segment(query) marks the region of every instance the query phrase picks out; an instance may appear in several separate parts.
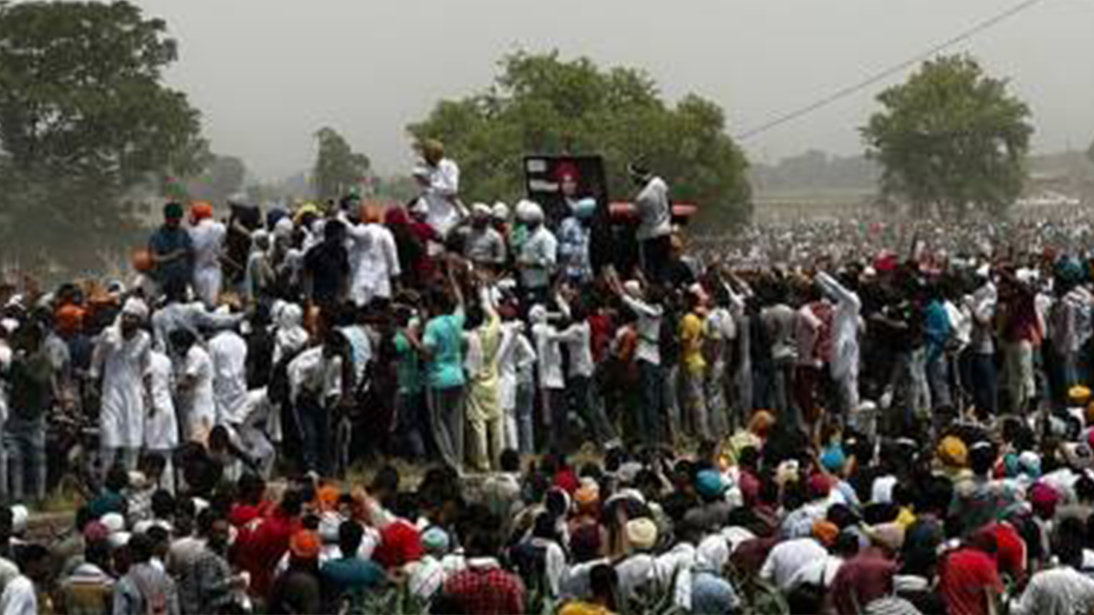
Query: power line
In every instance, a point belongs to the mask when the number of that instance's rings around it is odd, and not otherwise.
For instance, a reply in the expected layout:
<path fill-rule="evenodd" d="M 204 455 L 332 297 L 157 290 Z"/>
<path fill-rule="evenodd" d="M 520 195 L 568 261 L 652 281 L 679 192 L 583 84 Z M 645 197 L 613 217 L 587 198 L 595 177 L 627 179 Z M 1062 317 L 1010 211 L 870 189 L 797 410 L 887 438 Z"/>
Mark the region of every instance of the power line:
<path fill-rule="evenodd" d="M 1025 0 L 1008 9 L 976 24 L 951 38 L 930 48 L 926 51 L 872 75 L 863 80 L 840 89 L 825 97 L 798 109 L 777 117 L 765 123 L 738 134 L 734 138 L 738 140 L 746 140 L 786 123 L 790 122 L 868 87 L 923 61 L 929 59 L 940 52 L 993 27 L 1047 0 Z"/>

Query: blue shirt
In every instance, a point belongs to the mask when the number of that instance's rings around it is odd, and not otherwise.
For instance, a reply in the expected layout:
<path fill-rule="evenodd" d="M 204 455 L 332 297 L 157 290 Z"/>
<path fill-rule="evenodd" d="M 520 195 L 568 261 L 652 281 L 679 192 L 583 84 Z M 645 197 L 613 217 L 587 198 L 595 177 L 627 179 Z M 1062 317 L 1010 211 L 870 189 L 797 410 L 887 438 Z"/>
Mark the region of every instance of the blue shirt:
<path fill-rule="evenodd" d="M 463 367 L 462 337 L 465 319 L 464 312 L 460 309 L 452 314 L 440 316 L 430 319 L 426 325 L 423 338 L 423 345 L 433 354 L 427 366 L 427 381 L 430 388 L 437 389 L 448 389 L 463 386 L 465 382 Z"/>
<path fill-rule="evenodd" d="M 192 275 L 193 244 L 190 234 L 183 228 L 169 228 L 165 226 L 157 230 L 151 237 L 149 243 L 150 251 L 157 256 L 166 256 L 181 250 L 188 251 L 188 256 L 157 265 L 155 272 L 155 277 L 160 284 L 167 286 L 172 282 L 179 283 L 188 283 Z"/>

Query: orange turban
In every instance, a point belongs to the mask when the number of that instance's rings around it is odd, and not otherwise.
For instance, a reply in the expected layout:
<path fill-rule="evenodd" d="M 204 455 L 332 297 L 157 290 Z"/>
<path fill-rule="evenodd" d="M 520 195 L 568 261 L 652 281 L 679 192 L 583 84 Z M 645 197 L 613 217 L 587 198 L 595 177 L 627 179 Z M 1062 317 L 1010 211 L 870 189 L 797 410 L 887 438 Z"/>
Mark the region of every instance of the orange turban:
<path fill-rule="evenodd" d="M 84 310 L 78 306 L 72 305 L 66 305 L 57 310 L 55 317 L 56 326 L 59 332 L 63 334 L 72 334 L 78 332 L 82 327 L 84 316 Z"/>
<path fill-rule="evenodd" d="M 318 558 L 320 553 L 322 543 L 318 534 L 311 530 L 301 530 L 292 535 L 289 546 L 291 553 L 297 558 L 309 560 Z"/>
<path fill-rule="evenodd" d="M 212 205 L 205 201 L 197 201 L 192 204 L 191 209 L 191 220 L 196 223 L 201 220 L 213 217 L 214 213 Z"/>
<path fill-rule="evenodd" d="M 327 485 L 322 487 L 318 490 L 317 497 L 320 508 L 324 511 L 332 511 L 337 509 L 338 503 L 341 496 L 341 491 L 336 487 L 331 485 Z"/>

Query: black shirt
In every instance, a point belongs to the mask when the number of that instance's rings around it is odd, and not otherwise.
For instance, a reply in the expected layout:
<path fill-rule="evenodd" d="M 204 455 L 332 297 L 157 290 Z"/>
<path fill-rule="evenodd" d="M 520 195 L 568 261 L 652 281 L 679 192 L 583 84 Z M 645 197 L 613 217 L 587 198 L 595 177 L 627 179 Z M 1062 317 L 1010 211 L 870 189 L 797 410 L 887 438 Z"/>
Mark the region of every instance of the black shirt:
<path fill-rule="evenodd" d="M 331 303 L 340 299 L 345 280 L 349 273 L 349 265 L 347 251 L 341 243 L 325 241 L 310 249 L 305 257 L 304 269 L 312 282 L 312 296 L 314 301 L 318 303 Z"/>

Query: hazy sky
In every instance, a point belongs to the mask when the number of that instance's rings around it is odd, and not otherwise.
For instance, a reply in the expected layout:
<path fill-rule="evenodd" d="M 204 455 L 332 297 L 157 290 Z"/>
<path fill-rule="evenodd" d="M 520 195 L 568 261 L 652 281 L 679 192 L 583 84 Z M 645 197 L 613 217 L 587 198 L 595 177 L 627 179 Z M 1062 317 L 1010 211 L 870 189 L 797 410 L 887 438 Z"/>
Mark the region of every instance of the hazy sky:
<path fill-rule="evenodd" d="M 404 126 L 424 116 L 438 99 L 464 95 L 488 85 L 496 71 L 496 61 L 510 49 L 559 50 L 567 57 L 585 55 L 604 65 L 644 67 L 673 101 L 690 90 L 715 100 L 727 110 L 730 133 L 741 132 L 916 54 L 1015 3 L 1009 0 L 526 0 L 137 0 L 149 14 L 164 17 L 181 46 L 180 61 L 168 72 L 171 84 L 186 91 L 204 114 L 206 131 L 216 152 L 240 155 L 257 174 L 272 178 L 307 168 L 313 156 L 312 132 L 325 124 L 337 128 L 384 173 L 404 171 L 411 158 Z M 1046 0 L 1039 5 L 957 47 L 975 53 L 993 73 L 1011 77 L 1013 89 L 1031 104 L 1036 127 L 1035 148 L 1085 147 L 1094 136 L 1094 36 L 1094 0 Z M 752 159 L 772 161 L 814 147 L 845 154 L 861 152 L 857 129 L 874 106 L 875 90 L 861 93 L 744 143 Z"/>

